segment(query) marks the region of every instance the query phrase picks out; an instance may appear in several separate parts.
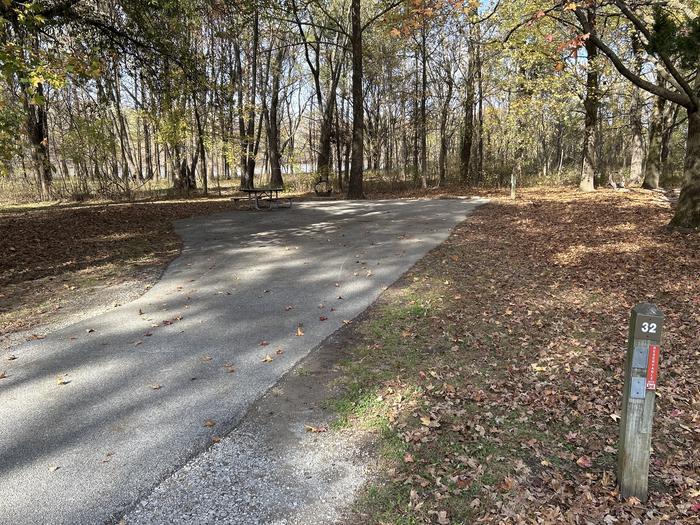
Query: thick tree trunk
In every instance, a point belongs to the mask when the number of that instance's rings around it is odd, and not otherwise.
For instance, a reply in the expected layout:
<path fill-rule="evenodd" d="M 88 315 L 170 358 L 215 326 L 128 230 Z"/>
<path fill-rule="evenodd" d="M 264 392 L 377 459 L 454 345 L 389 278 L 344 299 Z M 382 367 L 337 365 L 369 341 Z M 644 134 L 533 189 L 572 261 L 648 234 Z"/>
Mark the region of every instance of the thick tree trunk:
<path fill-rule="evenodd" d="M 688 110 L 688 130 L 684 170 L 685 180 L 674 216 L 671 222 L 672 226 L 684 228 L 700 228 L 700 110 Z"/>
<path fill-rule="evenodd" d="M 663 118 L 664 111 L 667 101 L 660 97 L 656 97 L 650 121 L 649 128 L 648 151 L 647 153 L 646 166 L 642 187 L 648 189 L 658 189 L 661 173 L 661 149 Z"/>
<path fill-rule="evenodd" d="M 48 144 L 48 124 L 46 108 L 43 102 L 33 103 L 30 99 L 30 95 L 25 92 L 24 98 L 26 117 L 26 129 L 28 138 L 31 145 L 31 155 L 35 170 L 37 183 L 37 188 L 41 199 L 48 199 L 51 195 L 52 172 Z M 43 85 L 39 84 L 36 89 L 36 94 L 37 98 L 43 98 Z"/>
<path fill-rule="evenodd" d="M 586 46 L 588 64 L 587 71 L 587 86 L 586 97 L 584 101 L 585 117 L 585 125 L 583 141 L 581 175 L 579 188 L 583 191 L 593 191 L 595 187 L 595 181 L 598 170 L 597 135 L 599 103 L 599 74 L 594 63 L 598 53 L 597 47 L 587 39 Z M 588 22 L 595 28 L 595 6 L 588 9 Z"/>
<path fill-rule="evenodd" d="M 362 34 L 361 19 L 361 0 L 352 0 L 351 9 L 351 18 L 352 32 L 351 36 L 352 50 L 352 80 L 353 114 L 352 160 L 347 197 L 351 199 L 357 199 L 364 198 L 363 184 L 364 138 L 363 85 L 362 87 L 363 76 Z"/>

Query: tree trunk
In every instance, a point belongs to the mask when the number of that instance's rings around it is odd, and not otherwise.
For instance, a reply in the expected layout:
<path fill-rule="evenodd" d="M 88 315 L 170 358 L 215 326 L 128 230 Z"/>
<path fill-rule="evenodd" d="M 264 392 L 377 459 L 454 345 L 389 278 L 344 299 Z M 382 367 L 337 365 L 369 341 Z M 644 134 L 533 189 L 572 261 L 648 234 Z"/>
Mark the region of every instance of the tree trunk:
<path fill-rule="evenodd" d="M 31 95 L 25 91 L 24 97 L 24 101 L 26 116 L 26 129 L 28 137 L 32 147 L 31 154 L 35 170 L 37 182 L 37 187 L 41 199 L 48 199 L 51 195 L 52 172 L 48 144 L 48 125 L 46 108 L 43 100 L 43 84 L 39 83 L 36 88 L 36 97 L 40 100 L 37 104 L 30 100 Z"/>
<path fill-rule="evenodd" d="M 595 190 L 595 181 L 598 170 L 597 135 L 599 103 L 599 74 L 596 68 L 595 60 L 598 53 L 597 47 L 588 39 L 585 46 L 587 53 L 587 85 L 586 97 L 584 101 L 585 117 L 585 126 L 583 142 L 581 175 L 579 189 L 586 192 Z M 588 21 L 591 26 L 595 27 L 596 18 L 595 5 L 587 10 Z"/>
<path fill-rule="evenodd" d="M 420 116 L 421 122 L 421 186 L 424 190 L 428 187 L 427 178 L 427 123 L 426 110 L 427 88 L 427 74 L 426 23 L 424 16 L 421 31 L 421 67 L 422 71 L 421 86 Z"/>
<path fill-rule="evenodd" d="M 663 118 L 665 107 L 667 101 L 660 97 L 656 97 L 649 125 L 649 131 L 648 148 L 645 173 L 642 187 L 648 189 L 658 189 L 661 172 L 661 149 Z"/>
<path fill-rule="evenodd" d="M 279 112 L 279 98 L 280 84 L 284 55 L 284 48 L 281 46 L 275 59 L 272 75 L 272 87 L 268 123 L 268 146 L 270 158 L 271 177 L 270 182 L 271 187 L 283 187 L 284 183 L 282 175 L 280 147 Z"/>
<path fill-rule="evenodd" d="M 460 182 L 470 182 L 470 177 L 471 151 L 472 150 L 474 127 L 474 102 L 475 96 L 473 66 L 474 62 L 470 56 L 465 99 L 464 106 L 464 118 L 463 129 L 460 153 Z M 470 47 L 470 53 L 474 52 Z"/>
<path fill-rule="evenodd" d="M 362 87 L 363 74 L 362 36 L 361 17 L 361 0 L 352 0 L 351 7 L 351 19 L 352 31 L 351 35 L 352 53 L 352 80 L 353 114 L 352 160 L 347 197 L 351 199 L 364 198 L 363 183 L 364 139 L 363 85 Z"/>
<path fill-rule="evenodd" d="M 670 103 L 667 105 L 663 115 L 663 121 L 661 137 L 660 160 L 661 172 L 661 176 L 659 184 L 662 187 L 669 187 L 672 183 L 671 177 L 672 173 L 671 166 L 669 162 L 670 150 L 670 142 L 675 128 L 680 106 Z"/>
<path fill-rule="evenodd" d="M 642 89 L 632 84 L 632 98 L 630 116 L 631 138 L 630 183 L 636 185 L 640 184 L 644 175 L 644 155 L 643 132 L 642 116 L 644 106 L 642 98 Z M 635 73 L 640 74 L 642 70 L 642 63 L 641 48 L 638 38 L 632 37 L 632 44 L 633 50 L 635 57 Z"/>
<path fill-rule="evenodd" d="M 439 185 L 444 185 L 446 181 L 446 167 L 448 151 L 447 123 L 453 91 L 453 84 L 452 73 L 448 68 L 446 81 L 447 83 L 447 92 L 442 109 L 440 123 L 440 142 L 439 165 Z"/>
<path fill-rule="evenodd" d="M 684 170 L 685 180 L 674 216 L 671 222 L 672 226 L 684 228 L 700 228 L 700 112 L 696 109 L 688 109 L 688 129 Z"/>

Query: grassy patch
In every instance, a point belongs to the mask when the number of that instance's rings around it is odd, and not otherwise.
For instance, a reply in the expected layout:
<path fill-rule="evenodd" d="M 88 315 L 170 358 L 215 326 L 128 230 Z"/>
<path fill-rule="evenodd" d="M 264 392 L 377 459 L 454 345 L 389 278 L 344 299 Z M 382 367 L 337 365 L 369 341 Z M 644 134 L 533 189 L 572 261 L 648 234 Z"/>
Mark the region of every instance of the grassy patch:
<path fill-rule="evenodd" d="M 373 430 L 380 446 L 384 475 L 367 489 L 357 508 L 357 523 L 553 523 L 557 522 L 628 523 L 638 520 L 667 520 L 686 523 L 698 518 L 700 492 L 697 486 L 699 411 L 697 356 L 700 346 L 694 334 L 700 333 L 700 238 L 665 230 L 671 209 L 649 192 L 580 194 L 570 191 L 532 191 L 514 202 L 499 199 L 480 210 L 383 297 L 358 327 L 353 358 L 344 364 L 343 395 L 332 403 L 338 412 L 338 425 Z M 653 493 L 648 504 L 621 501 L 614 485 L 624 349 L 629 308 L 641 301 L 655 301 L 667 315 L 662 385 L 657 409 L 650 485 Z"/>

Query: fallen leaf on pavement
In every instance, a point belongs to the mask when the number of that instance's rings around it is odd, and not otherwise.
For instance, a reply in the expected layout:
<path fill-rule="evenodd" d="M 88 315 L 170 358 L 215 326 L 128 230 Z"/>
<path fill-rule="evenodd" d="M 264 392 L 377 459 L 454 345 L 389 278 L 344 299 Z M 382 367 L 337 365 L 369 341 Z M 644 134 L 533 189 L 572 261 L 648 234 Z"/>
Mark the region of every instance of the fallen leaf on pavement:
<path fill-rule="evenodd" d="M 162 385 L 158 384 L 153 384 L 149 387 L 153 390 L 160 390 L 162 387 Z"/>
<path fill-rule="evenodd" d="M 273 361 L 273 359 L 268 353 L 261 361 L 267 363 Z"/>
<path fill-rule="evenodd" d="M 211 428 L 215 426 L 216 424 L 217 423 L 213 420 L 211 419 L 207 419 L 203 422 L 203 426 L 206 427 Z"/>

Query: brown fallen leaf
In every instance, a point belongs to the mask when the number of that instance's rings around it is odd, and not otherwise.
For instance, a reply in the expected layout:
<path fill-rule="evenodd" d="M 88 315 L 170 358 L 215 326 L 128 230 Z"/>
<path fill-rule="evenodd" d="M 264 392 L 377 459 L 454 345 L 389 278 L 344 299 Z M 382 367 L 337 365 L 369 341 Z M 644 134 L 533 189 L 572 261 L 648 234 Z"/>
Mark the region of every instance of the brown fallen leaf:
<path fill-rule="evenodd" d="M 153 390 L 160 390 L 162 387 L 162 385 L 158 384 L 153 384 L 149 387 Z"/>
<path fill-rule="evenodd" d="M 18 359 L 16 355 L 10 354 L 7 358 L 8 361 L 12 361 Z"/>
<path fill-rule="evenodd" d="M 285 310 L 288 311 L 292 310 L 294 307 L 291 305 L 289 305 L 285 307 Z"/>
<path fill-rule="evenodd" d="M 210 419 L 206 419 L 205 421 L 204 419 L 203 426 L 206 427 L 211 428 L 215 426 L 216 426 L 216 422 L 214 420 Z"/>
<path fill-rule="evenodd" d="M 8 377 L 6 371 L 2 370 L 4 371 L 0 371 L 0 379 L 4 379 Z"/>
<path fill-rule="evenodd" d="M 350 320 L 343 320 L 343 324 L 345 325 L 349 325 L 353 322 Z"/>
<path fill-rule="evenodd" d="M 408 453 L 406 453 L 404 457 L 404 462 L 407 463 L 412 463 L 414 462 L 414 458 L 412 454 Z"/>
<path fill-rule="evenodd" d="M 634 496 L 630 496 L 632 497 L 627 498 L 626 503 L 627 504 L 631 506 L 638 506 L 641 504 L 641 500 L 638 498 Z"/>
<path fill-rule="evenodd" d="M 297 328 L 296 332 L 296 336 L 304 336 L 304 332 L 301 325 L 300 324 Z"/>
<path fill-rule="evenodd" d="M 212 442 L 216 444 L 220 443 L 221 442 L 221 438 L 218 436 L 212 436 Z"/>
<path fill-rule="evenodd" d="M 439 511 L 437 514 L 437 520 L 438 524 L 443 525 L 449 525 L 450 521 L 447 516 L 447 512 L 445 511 Z"/>
<path fill-rule="evenodd" d="M 280 355 L 284 354 L 284 349 L 280 348 L 279 347 L 276 351 L 277 356 L 278 355 Z"/>
<path fill-rule="evenodd" d="M 592 462 L 590 458 L 590 457 L 583 455 L 585 456 L 582 456 L 576 461 L 577 465 L 578 465 L 583 468 L 589 468 L 592 466 Z"/>
<path fill-rule="evenodd" d="M 233 364 L 231 363 L 224 363 L 223 367 L 226 371 L 228 373 L 234 373 L 236 370 Z"/>
<path fill-rule="evenodd" d="M 328 320 L 328 317 L 322 316 L 320 316 L 319 319 L 320 321 L 324 321 Z"/>
<path fill-rule="evenodd" d="M 213 358 L 212 357 L 207 355 L 208 356 L 202 356 L 201 359 L 202 362 L 208 362 L 212 361 Z"/>
<path fill-rule="evenodd" d="M 58 375 L 56 379 L 58 385 L 66 385 L 70 383 L 71 381 L 68 379 L 67 378 L 65 374 L 63 375 Z"/>
<path fill-rule="evenodd" d="M 316 427 L 311 425 L 305 424 L 304 426 L 306 431 L 308 432 L 315 433 L 320 433 L 327 432 L 327 427 Z"/>
<path fill-rule="evenodd" d="M 262 360 L 262 362 L 267 363 L 268 363 L 274 360 L 273 359 L 268 353 Z"/>
<path fill-rule="evenodd" d="M 50 472 L 54 472 L 61 468 L 60 466 L 56 465 L 49 465 L 48 469 Z"/>
<path fill-rule="evenodd" d="M 268 346 L 269 344 L 269 342 L 264 340 L 260 342 L 260 346 Z"/>
<path fill-rule="evenodd" d="M 87 329 L 86 328 L 86 333 L 91 333 L 95 332 L 95 330 L 91 328 Z"/>

